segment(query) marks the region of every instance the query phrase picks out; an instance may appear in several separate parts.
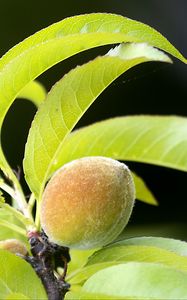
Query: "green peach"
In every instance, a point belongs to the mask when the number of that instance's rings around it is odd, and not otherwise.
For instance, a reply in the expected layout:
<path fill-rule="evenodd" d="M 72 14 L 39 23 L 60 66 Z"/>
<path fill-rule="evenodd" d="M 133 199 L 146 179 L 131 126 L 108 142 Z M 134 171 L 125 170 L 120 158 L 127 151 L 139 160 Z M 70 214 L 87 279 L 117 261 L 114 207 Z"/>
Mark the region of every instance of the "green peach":
<path fill-rule="evenodd" d="M 135 197 L 135 189 L 131 173 L 126 165 L 110 158 L 95 156 L 81 158 L 68 163 L 58 170 L 51 178 L 46 186 L 41 203 L 41 223 L 42 227 L 48 236 L 50 241 L 63 246 L 80 249 L 86 249 L 100 247 L 107 244 L 115 239 L 121 232 L 129 220 L 133 206 Z"/>
<path fill-rule="evenodd" d="M 15 254 L 27 255 L 28 252 L 26 247 L 24 243 L 16 239 L 8 239 L 0 241 L 0 249 L 6 250 L 11 252 Z"/>

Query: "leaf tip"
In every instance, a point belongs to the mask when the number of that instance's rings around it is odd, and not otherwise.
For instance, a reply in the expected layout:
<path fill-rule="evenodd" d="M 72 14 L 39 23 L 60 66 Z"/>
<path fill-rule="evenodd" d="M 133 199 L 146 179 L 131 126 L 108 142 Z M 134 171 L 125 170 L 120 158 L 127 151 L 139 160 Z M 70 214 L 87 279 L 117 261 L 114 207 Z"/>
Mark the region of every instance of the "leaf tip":
<path fill-rule="evenodd" d="M 162 51 L 158 50 L 158 49 L 153 47 L 146 43 L 123 43 L 108 51 L 110 52 L 105 55 L 113 57 L 118 56 L 119 56 L 123 59 L 127 60 L 132 59 L 143 57 L 145 57 L 149 60 L 166 62 L 171 63 L 172 63 L 172 61 L 168 55 L 167 55 Z"/>

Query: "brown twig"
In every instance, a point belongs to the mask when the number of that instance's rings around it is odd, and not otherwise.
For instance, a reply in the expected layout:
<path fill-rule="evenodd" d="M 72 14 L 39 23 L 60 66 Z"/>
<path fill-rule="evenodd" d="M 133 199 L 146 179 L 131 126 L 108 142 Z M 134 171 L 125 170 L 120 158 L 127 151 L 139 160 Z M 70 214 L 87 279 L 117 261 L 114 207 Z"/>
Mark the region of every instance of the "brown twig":
<path fill-rule="evenodd" d="M 59 246 L 55 244 L 49 242 L 47 237 L 44 232 L 38 233 L 40 232 L 30 232 L 28 235 L 31 248 L 31 252 L 33 256 L 25 256 L 26 261 L 30 263 L 35 270 L 37 274 L 40 278 L 45 288 L 49 300 L 60 300 L 64 299 L 64 297 L 70 286 L 69 284 L 65 282 L 65 277 L 67 269 L 67 264 L 70 260 L 69 252 L 68 248 Z M 59 265 L 63 266 L 64 270 L 64 274 L 60 277 L 56 277 L 54 274 L 55 268 Z M 61 260 L 59 263 L 57 262 L 61 256 Z"/>

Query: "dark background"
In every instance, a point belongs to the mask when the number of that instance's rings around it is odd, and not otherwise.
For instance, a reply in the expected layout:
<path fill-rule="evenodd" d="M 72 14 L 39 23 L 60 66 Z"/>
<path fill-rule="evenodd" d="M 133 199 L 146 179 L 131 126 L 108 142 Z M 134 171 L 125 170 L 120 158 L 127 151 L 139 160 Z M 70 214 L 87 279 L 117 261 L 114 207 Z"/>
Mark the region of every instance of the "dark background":
<path fill-rule="evenodd" d="M 125 0 L 91 1 L 63 1 L 57 0 L 49 1 L 1 0 L 0 23 L 0 37 L 1 45 L 0 54 L 2 55 L 11 47 L 36 31 L 66 17 L 82 13 L 97 12 L 113 12 L 147 23 L 159 31 L 171 41 L 183 54 L 187 57 L 187 0 Z M 174 64 L 149 63 L 135 67 L 123 75 L 108 88 L 99 98 L 80 122 L 79 126 L 89 124 L 110 117 L 122 115 L 145 114 L 179 115 L 187 116 L 187 67 L 177 60 L 173 58 Z M 143 177 L 159 201 L 159 207 L 152 207 L 137 201 L 127 234 L 134 234 L 132 230 L 139 230 L 140 234 L 156 234 L 187 239 L 186 227 L 187 223 L 186 217 L 187 197 L 186 193 L 187 173 L 159 167 L 128 162 L 129 167 Z M 26 101 L 19 100 L 13 104 L 5 120 L 2 132 L 2 141 L 5 153 L 11 165 L 15 169 L 22 164 L 23 151 L 29 126 L 35 112 L 34 106 Z M 54 67 L 39 78 L 48 89 L 68 71 L 77 64 L 83 63 L 99 54 L 106 52 L 106 48 L 102 47 L 79 54 Z"/>

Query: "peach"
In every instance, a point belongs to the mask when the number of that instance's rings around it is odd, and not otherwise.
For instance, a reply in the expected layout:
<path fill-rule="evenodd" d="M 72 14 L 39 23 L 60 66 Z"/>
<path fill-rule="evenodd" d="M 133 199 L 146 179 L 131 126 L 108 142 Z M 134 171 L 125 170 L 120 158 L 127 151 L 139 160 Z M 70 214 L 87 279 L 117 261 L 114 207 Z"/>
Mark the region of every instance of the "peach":
<path fill-rule="evenodd" d="M 0 249 L 6 250 L 11 252 L 15 254 L 27 255 L 28 252 L 26 247 L 24 243 L 16 239 L 6 239 L 8 240 L 4 240 L 0 241 Z"/>
<path fill-rule="evenodd" d="M 104 246 L 114 240 L 121 232 L 129 220 L 133 206 L 135 197 L 135 189 L 131 173 L 126 165 L 110 158 L 95 156 L 91 156 L 75 160 L 61 167 L 52 177 L 47 184 L 43 194 L 41 205 L 41 224 L 50 241 L 62 246 L 80 249 L 86 249 Z"/>

